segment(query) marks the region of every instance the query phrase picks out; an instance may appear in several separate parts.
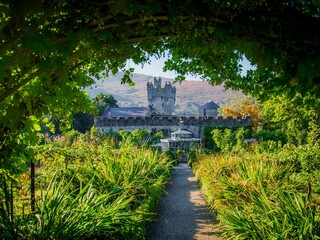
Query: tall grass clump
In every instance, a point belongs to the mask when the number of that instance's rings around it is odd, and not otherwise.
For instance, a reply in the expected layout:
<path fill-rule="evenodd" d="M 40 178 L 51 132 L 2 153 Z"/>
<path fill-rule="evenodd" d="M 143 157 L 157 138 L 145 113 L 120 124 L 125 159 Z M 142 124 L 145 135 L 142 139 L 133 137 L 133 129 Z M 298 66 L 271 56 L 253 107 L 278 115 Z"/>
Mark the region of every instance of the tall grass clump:
<path fill-rule="evenodd" d="M 320 239 L 319 179 L 319 168 L 320 164 L 318 160 L 319 152 L 315 146 L 312 150 L 302 148 L 288 147 L 277 151 L 262 151 L 258 149 L 251 151 L 207 155 L 203 154 L 198 156 L 198 161 L 194 166 L 194 170 L 201 183 L 202 187 L 206 194 L 211 209 L 217 213 L 225 237 L 229 239 Z"/>
<path fill-rule="evenodd" d="M 11 195 L 6 193 L 8 200 L 1 201 L 0 210 L 0 221 L 1 237 L 8 239 L 144 239 L 146 225 L 154 216 L 154 211 L 164 191 L 165 185 L 170 177 L 172 162 L 158 152 L 125 140 L 121 142 L 101 136 L 95 139 L 81 135 L 71 140 L 67 137 L 58 137 L 34 148 L 34 160 L 37 164 L 35 179 L 35 210 L 30 209 L 30 176 L 26 174 L 21 175 L 19 179 L 14 182 L 14 189 Z M 12 206 L 13 217 L 7 215 L 6 206 Z"/>
<path fill-rule="evenodd" d="M 143 232 L 141 226 L 142 218 L 138 219 L 135 218 L 136 213 L 127 209 L 133 198 L 125 193 L 114 197 L 112 192 L 108 192 L 101 194 L 98 190 L 93 187 L 91 182 L 82 187 L 79 191 L 75 192 L 70 189 L 72 183 L 62 180 L 58 181 L 55 177 L 50 183 L 44 194 L 39 198 L 37 212 L 35 215 L 35 219 L 29 226 L 28 233 L 28 239 L 92 239 L 103 236 L 106 238 L 120 238 L 124 236 L 141 237 Z"/>

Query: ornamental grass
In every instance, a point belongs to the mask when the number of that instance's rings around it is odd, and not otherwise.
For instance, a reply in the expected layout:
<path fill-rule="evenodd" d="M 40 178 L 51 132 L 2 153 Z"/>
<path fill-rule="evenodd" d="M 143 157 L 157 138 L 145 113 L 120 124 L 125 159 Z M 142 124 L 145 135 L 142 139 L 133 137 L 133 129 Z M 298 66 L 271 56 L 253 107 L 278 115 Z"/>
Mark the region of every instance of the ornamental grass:
<path fill-rule="evenodd" d="M 251 151 L 223 154 L 200 155 L 197 162 L 194 166 L 194 170 L 207 197 L 211 210 L 216 212 L 226 239 L 320 239 L 319 178 L 320 162 L 315 163 L 314 159 L 319 155 L 316 146 L 313 150 L 302 148 L 289 147 L 271 152 Z M 309 164 L 304 163 L 312 159 L 312 170 Z M 308 169 L 302 166 L 309 166 Z"/>
<path fill-rule="evenodd" d="M 155 208 L 159 202 L 166 183 L 170 178 L 172 163 L 164 156 L 155 151 L 126 142 L 118 143 L 107 140 L 99 142 L 87 142 L 79 139 L 70 144 L 63 144 L 58 140 L 39 146 L 35 149 L 35 160 L 40 164 L 36 170 L 35 185 L 35 212 L 30 211 L 30 179 L 27 174 L 23 174 L 17 181 L 11 183 L 12 195 L 8 190 L 6 195 L 11 197 L 2 198 L 0 202 L 0 238 L 11 239 L 144 239 L 146 225 L 153 219 Z M 12 210 L 8 208 L 4 206 L 12 206 Z"/>

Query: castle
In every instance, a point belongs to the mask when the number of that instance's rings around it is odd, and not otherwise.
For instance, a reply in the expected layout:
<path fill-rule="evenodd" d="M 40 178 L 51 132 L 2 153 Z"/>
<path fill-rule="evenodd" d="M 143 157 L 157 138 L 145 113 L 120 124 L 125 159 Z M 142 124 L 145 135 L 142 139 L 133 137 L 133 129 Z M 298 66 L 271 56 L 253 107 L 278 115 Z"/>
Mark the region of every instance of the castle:
<path fill-rule="evenodd" d="M 172 85 L 171 82 L 166 82 L 163 89 L 161 86 L 161 78 L 158 79 L 154 78 L 154 84 L 149 82 L 147 84 L 147 94 L 149 106 L 151 108 L 151 112 L 154 114 L 165 115 L 172 115 L 174 112 L 176 97 L 176 90 L 175 86 Z"/>
<path fill-rule="evenodd" d="M 206 126 L 229 127 L 237 126 L 239 127 L 243 127 L 251 125 L 251 118 L 249 117 L 244 118 L 240 117 L 235 118 L 229 117 L 224 119 L 224 118 L 218 116 L 218 110 L 219 106 L 214 102 L 210 101 L 202 106 L 199 110 L 199 115 L 195 116 L 173 115 L 175 110 L 176 92 L 176 88 L 169 82 L 165 83 L 164 87 L 161 86 L 161 78 L 154 78 L 154 83 L 148 82 L 147 85 L 148 107 L 130 107 L 106 108 L 100 116 L 95 118 L 95 126 L 102 132 L 107 132 L 111 131 L 116 132 L 120 130 L 131 131 L 138 129 L 144 129 L 152 133 L 162 131 L 164 136 L 168 137 L 179 128 L 179 123 L 183 120 L 184 127 L 190 131 L 193 135 L 195 137 L 202 139 L 203 131 Z"/>

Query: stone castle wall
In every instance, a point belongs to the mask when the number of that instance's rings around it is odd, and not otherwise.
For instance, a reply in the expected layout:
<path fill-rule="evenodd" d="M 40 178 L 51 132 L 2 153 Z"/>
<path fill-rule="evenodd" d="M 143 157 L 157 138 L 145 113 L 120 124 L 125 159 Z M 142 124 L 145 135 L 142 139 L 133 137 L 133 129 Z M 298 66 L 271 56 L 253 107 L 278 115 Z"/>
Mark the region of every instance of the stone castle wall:
<path fill-rule="evenodd" d="M 203 127 L 208 126 L 232 127 L 235 126 L 240 127 L 251 126 L 251 118 L 249 117 L 244 118 L 240 117 L 234 118 L 230 117 L 224 118 L 220 117 L 216 118 L 210 117 L 205 118 L 201 117 L 168 116 L 153 116 L 149 117 L 121 117 L 115 118 L 95 117 L 95 125 L 99 130 L 101 132 L 110 132 L 108 131 L 116 132 L 120 130 L 131 131 L 138 129 L 144 129 L 150 132 L 154 132 L 163 131 L 167 137 L 170 133 L 179 129 L 179 123 L 182 119 L 184 127 L 183 128 L 187 129 L 193 133 L 195 137 L 202 137 Z"/>

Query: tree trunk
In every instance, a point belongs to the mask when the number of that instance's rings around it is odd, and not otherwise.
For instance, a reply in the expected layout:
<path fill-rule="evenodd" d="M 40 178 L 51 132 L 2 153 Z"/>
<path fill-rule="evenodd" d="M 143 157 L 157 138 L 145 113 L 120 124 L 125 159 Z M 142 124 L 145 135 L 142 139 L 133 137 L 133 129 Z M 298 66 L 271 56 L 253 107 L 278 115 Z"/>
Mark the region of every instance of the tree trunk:
<path fill-rule="evenodd" d="M 31 186 L 30 184 L 31 196 L 31 212 L 34 213 L 35 211 L 35 165 L 32 160 L 31 163 L 31 174 L 30 178 L 31 182 L 30 181 Z"/>

